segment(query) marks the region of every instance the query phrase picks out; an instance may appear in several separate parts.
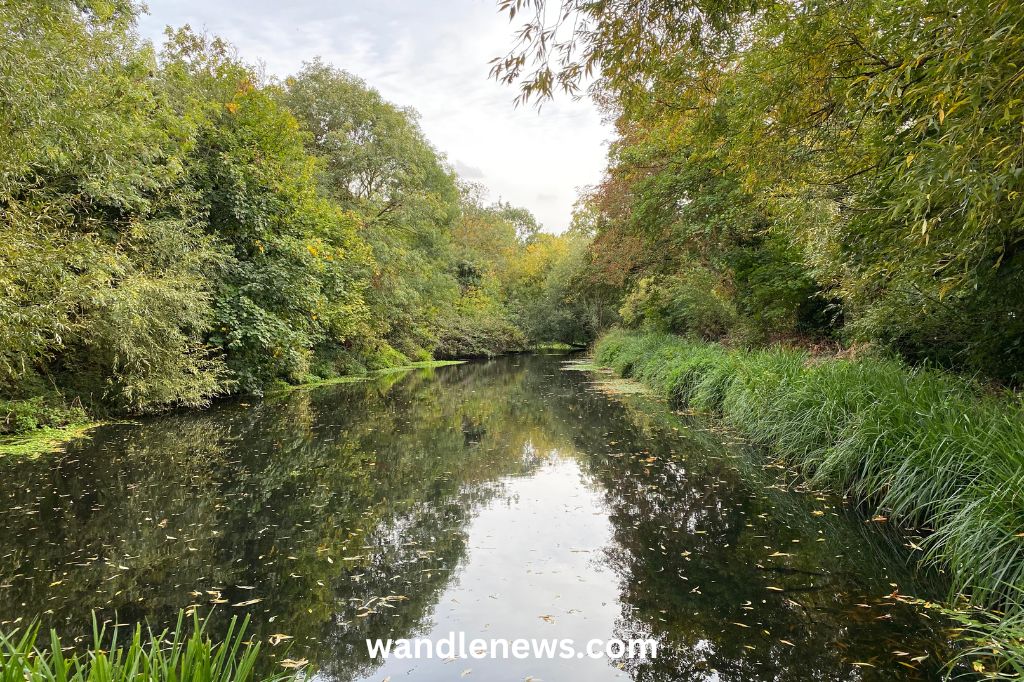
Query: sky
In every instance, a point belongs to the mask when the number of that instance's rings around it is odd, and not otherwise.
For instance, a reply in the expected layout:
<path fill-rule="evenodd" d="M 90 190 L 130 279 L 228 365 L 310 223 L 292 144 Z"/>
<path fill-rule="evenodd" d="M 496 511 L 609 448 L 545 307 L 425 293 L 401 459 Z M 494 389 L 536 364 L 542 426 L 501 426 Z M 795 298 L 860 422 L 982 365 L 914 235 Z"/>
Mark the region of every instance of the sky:
<path fill-rule="evenodd" d="M 246 63 L 262 62 L 268 73 L 283 78 L 317 56 L 364 79 L 392 103 L 417 109 L 425 135 L 463 178 L 486 185 L 492 200 L 500 199 L 530 209 L 548 231 L 558 233 L 567 228 L 579 189 L 599 182 L 611 131 L 591 102 L 562 96 L 537 111 L 533 106 L 514 108 L 515 87 L 501 85 L 488 78 L 489 60 L 509 49 L 515 25 L 498 13 L 495 0 L 174 0 L 149 0 L 149 14 L 139 18 L 141 36 L 160 42 L 164 27 L 186 24 L 230 40 Z"/>

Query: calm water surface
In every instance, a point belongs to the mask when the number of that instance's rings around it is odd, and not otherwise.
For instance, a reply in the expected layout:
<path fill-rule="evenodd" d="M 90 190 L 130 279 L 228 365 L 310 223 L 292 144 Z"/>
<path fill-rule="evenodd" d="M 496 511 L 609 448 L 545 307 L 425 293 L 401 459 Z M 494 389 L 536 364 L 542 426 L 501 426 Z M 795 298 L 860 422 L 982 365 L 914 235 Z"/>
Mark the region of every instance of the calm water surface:
<path fill-rule="evenodd" d="M 0 626 L 6 631 L 36 621 L 87 642 L 92 611 L 111 624 L 172 624 L 179 609 L 196 609 L 216 634 L 233 615 L 250 614 L 270 667 L 283 658 L 310 659 L 320 680 L 736 680 L 859 680 L 934 679 L 945 647 L 946 627 L 892 598 L 894 593 L 930 596 L 938 587 L 913 574 L 900 543 L 830 497 L 788 489 L 778 469 L 697 418 L 678 415 L 647 397 L 610 392 L 588 373 L 567 370 L 562 356 L 523 356 L 384 377 L 378 381 L 297 391 L 280 397 L 104 428 L 59 456 L 0 460 Z M 366 638 L 444 637 L 460 630 L 472 638 L 657 639 L 661 646 L 656 660 L 372 660 L 366 651 Z"/>

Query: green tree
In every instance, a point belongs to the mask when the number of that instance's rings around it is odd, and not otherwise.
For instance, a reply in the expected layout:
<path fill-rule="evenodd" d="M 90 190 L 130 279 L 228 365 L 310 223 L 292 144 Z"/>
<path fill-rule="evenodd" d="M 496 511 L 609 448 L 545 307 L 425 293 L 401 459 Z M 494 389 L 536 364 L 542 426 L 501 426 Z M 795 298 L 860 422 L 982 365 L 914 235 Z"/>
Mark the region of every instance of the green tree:
<path fill-rule="evenodd" d="M 415 111 L 390 104 L 358 78 L 315 59 L 286 81 L 282 99 L 312 133 L 307 139 L 308 149 L 323 160 L 321 182 L 329 195 L 364 219 L 360 234 L 371 247 L 376 264 L 366 296 L 377 334 L 393 347 L 409 356 L 419 356 L 434 346 L 439 320 L 457 294 L 451 250 L 451 230 L 459 212 L 459 197 L 453 173 L 438 152 L 426 141 L 419 127 Z"/>
<path fill-rule="evenodd" d="M 653 0 L 649 2 L 562 0 L 555 11 L 543 0 L 507 0 L 498 4 L 513 17 L 532 9 L 514 49 L 493 63 L 494 77 L 520 86 L 519 100 L 550 98 L 558 89 L 575 92 L 601 71 L 591 90 L 616 125 L 619 139 L 613 147 L 610 180 L 601 187 L 607 225 L 595 247 L 627 248 L 631 239 L 640 249 L 625 256 L 639 269 L 662 268 L 672 224 L 682 217 L 709 229 L 708 250 L 719 247 L 722 222 L 741 228 L 738 257 L 722 269 L 703 258 L 700 263 L 734 279 L 741 320 L 766 301 L 788 301 L 756 322 L 773 332 L 843 324 L 846 339 L 883 342 L 914 360 L 930 360 L 1017 382 L 1024 372 L 1021 243 L 1024 238 L 1024 149 L 1020 144 L 1024 89 L 1020 68 L 1024 6 L 1010 1 L 877 0 L 796 2 L 772 0 Z M 743 286 L 750 287 L 754 306 L 743 303 Z M 604 252 L 594 260 L 610 262 L 616 257 Z"/>
<path fill-rule="evenodd" d="M 136 7 L 131 3 L 24 2 L 0 6 L 0 94 L 4 115 L 0 121 L 0 362 L 4 392 L 16 397 L 61 388 L 93 402 L 102 401 L 127 409 L 142 410 L 177 404 L 201 405 L 223 388 L 224 367 L 204 344 L 203 333 L 212 314 L 210 291 L 203 273 L 221 261 L 222 253 L 202 234 L 195 201 L 183 183 L 182 149 L 185 141 L 170 106 L 153 83 L 155 63 L 151 50 L 137 44 L 131 29 Z"/>
<path fill-rule="evenodd" d="M 186 161 L 190 184 L 197 194 L 209 235 L 227 245 L 231 258 L 216 275 L 215 321 L 209 339 L 226 350 L 228 364 L 246 390 L 259 390 L 275 379 L 300 381 L 311 373 L 314 350 L 320 346 L 352 344 L 369 332 L 370 312 L 362 296 L 372 264 L 369 252 L 358 234 L 360 219 L 317 192 L 317 161 L 305 151 L 307 136 L 296 119 L 267 88 L 257 87 L 255 72 L 232 58 L 225 43 L 199 36 L 186 27 L 169 33 L 163 59 L 164 76 L 185 120 L 194 121 L 194 140 Z"/>

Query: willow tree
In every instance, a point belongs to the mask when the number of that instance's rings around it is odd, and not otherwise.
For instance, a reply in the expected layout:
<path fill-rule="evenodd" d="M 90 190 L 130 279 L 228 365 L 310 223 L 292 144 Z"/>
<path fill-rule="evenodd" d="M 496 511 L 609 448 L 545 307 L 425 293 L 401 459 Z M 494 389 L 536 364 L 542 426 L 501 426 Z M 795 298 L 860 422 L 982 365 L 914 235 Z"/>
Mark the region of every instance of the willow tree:
<path fill-rule="evenodd" d="M 21 398 L 64 389 L 88 401 L 108 403 L 135 410 L 178 404 L 199 405 L 223 388 L 225 366 L 205 343 L 204 332 L 212 316 L 211 293 L 204 273 L 219 262 L 223 254 L 204 237 L 194 199 L 184 187 L 183 151 L 186 140 L 170 106 L 154 83 L 155 59 L 151 49 L 138 43 L 131 29 L 137 7 L 131 2 L 38 2 L 2 3 L 0 11 L 0 199 L 0 393 Z"/>

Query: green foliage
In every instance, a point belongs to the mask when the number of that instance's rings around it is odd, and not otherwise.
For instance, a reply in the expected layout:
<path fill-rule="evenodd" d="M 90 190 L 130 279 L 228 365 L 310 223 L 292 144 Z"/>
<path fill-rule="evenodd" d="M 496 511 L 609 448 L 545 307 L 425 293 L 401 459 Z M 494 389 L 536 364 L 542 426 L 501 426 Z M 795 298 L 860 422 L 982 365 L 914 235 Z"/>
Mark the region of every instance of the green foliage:
<path fill-rule="evenodd" d="M 363 218 L 358 235 L 369 244 L 375 263 L 364 296 L 370 313 L 368 333 L 379 336 L 400 351 L 412 354 L 419 348 L 433 346 L 441 316 L 457 293 L 451 261 L 451 231 L 459 213 L 459 197 L 453 173 L 420 131 L 415 111 L 390 104 L 360 79 L 317 60 L 306 64 L 299 74 L 287 79 L 280 98 L 312 134 L 305 137 L 308 150 L 322 159 L 319 181 L 326 194 Z"/>
<path fill-rule="evenodd" d="M 201 405 L 220 389 L 224 366 L 204 343 L 203 332 L 211 316 L 211 301 L 203 272 L 220 258 L 220 252 L 201 236 L 188 192 L 182 186 L 181 143 L 171 110 L 148 78 L 155 64 L 150 50 L 136 45 L 130 31 L 133 9 L 131 4 L 8 3 L 0 10 L 4 32 L 0 91 L 8 94 L 0 127 L 0 263 L 0 318 L 0 379 L 9 391 L 38 375 L 55 376 L 60 383 L 75 383 L 89 402 L 98 400 L 131 409 L 156 408 L 172 404 Z"/>
<path fill-rule="evenodd" d="M 448 326 L 442 327 L 434 355 L 441 359 L 492 357 L 505 353 L 528 350 L 527 340 L 521 331 L 505 319 L 481 315 L 477 316 L 457 315 L 451 318 Z"/>
<path fill-rule="evenodd" d="M 594 338 L 598 322 L 593 321 L 579 277 L 588 241 L 573 234 L 557 236 L 541 232 L 536 220 L 524 209 L 501 203 L 484 206 L 480 187 L 463 186 L 462 215 L 454 231 L 454 250 L 460 295 L 447 319 L 437 350 L 447 357 L 457 357 L 461 351 L 471 355 L 493 355 L 504 350 L 521 350 L 544 342 L 555 341 L 583 344 Z"/>
<path fill-rule="evenodd" d="M 21 400 L 0 400 L 0 435 L 22 434 L 41 428 L 58 428 L 84 423 L 88 420 L 82 405 L 66 405 L 58 397 L 48 396 L 37 396 Z"/>
<path fill-rule="evenodd" d="M 0 132 L 0 398 L 20 401 L 47 394 L 47 404 L 79 403 L 93 412 L 145 413 L 177 406 L 204 406 L 216 395 L 237 391 L 259 393 L 269 387 L 429 360 L 439 339 L 445 338 L 443 353 L 495 354 L 524 346 L 517 319 L 506 309 L 507 290 L 495 283 L 508 273 L 490 269 L 476 292 L 465 290 L 453 237 L 465 209 L 452 170 L 422 135 L 414 111 L 393 106 L 355 77 L 315 61 L 281 85 L 265 82 L 258 70 L 240 61 L 229 44 L 186 27 L 168 30 L 159 54 L 134 34 L 135 3 L 9 2 L 0 8 L 0 95 L 5 113 Z M 513 251 L 537 233 L 537 223 L 525 209 L 502 205 L 491 209 L 511 235 Z M 52 426 L 63 420 L 28 403 L 11 402 L 17 429 Z M 468 343 L 455 339 L 464 330 Z"/>
<path fill-rule="evenodd" d="M 224 45 L 195 35 L 186 28 L 170 34 L 163 65 L 169 81 L 185 102 L 197 102 L 194 113 L 196 142 L 189 155 L 190 182 L 196 191 L 209 234 L 227 247 L 230 257 L 216 277 L 215 317 L 210 340 L 225 350 L 229 367 L 244 389 L 256 392 L 275 379 L 297 381 L 308 374 L 314 346 L 325 343 L 344 344 L 366 333 L 369 314 L 362 296 L 371 263 L 370 253 L 357 234 L 359 219 L 316 192 L 317 162 L 306 152 L 306 135 L 293 115 L 266 89 L 255 87 L 256 74 L 230 58 Z"/>
<path fill-rule="evenodd" d="M 141 626 L 136 626 L 129 641 L 120 640 L 116 630 L 109 635 L 93 620 L 93 643 L 88 653 L 66 656 L 56 631 L 51 631 L 49 646 L 37 647 L 38 628 L 31 627 L 20 633 L 0 634 L 0 679 L 4 682 L 81 682 L 100 680 L 115 682 L 246 682 L 257 679 L 263 682 L 283 682 L 297 678 L 296 672 L 283 671 L 261 676 L 254 674 L 260 645 L 245 640 L 248 617 L 239 626 L 233 618 L 223 642 L 213 643 L 204 632 L 204 624 L 195 619 L 189 629 L 182 612 L 173 631 L 143 635 Z"/>
<path fill-rule="evenodd" d="M 607 281 L 626 293 L 646 276 L 675 276 L 677 269 L 694 260 L 728 283 L 738 315 L 736 337 L 756 340 L 779 335 L 832 336 L 883 343 L 913 361 L 928 361 L 1019 383 L 1024 366 L 1024 311 L 1019 293 L 1024 283 L 1024 148 L 1020 143 L 1024 90 L 1019 57 L 1024 47 L 1024 5 L 1010 0 L 789 1 L 675 0 L 588 2 L 584 0 L 511 0 L 499 4 L 510 16 L 534 8 L 512 51 L 494 62 L 492 73 L 499 81 L 520 84 L 520 100 L 550 97 L 559 88 L 573 93 L 600 67 L 601 76 L 591 90 L 616 125 L 607 180 L 593 193 L 588 209 L 598 213 L 595 259 Z"/>
<path fill-rule="evenodd" d="M 721 284 L 710 271 L 698 267 L 674 277 L 640 279 L 626 298 L 620 311 L 624 324 L 631 326 L 648 325 L 661 331 L 695 335 L 705 339 L 717 339 L 725 335 L 732 325 L 736 314 L 729 300 L 721 294 Z"/>
<path fill-rule="evenodd" d="M 812 484 L 852 495 L 871 510 L 904 527 L 934 529 L 917 540 L 925 563 L 943 568 L 950 576 L 953 592 L 965 594 L 978 606 L 1004 609 L 1017 617 L 1023 607 L 1019 591 L 1024 582 L 1024 543 L 1019 533 L 1024 524 L 1019 498 L 1024 481 L 1024 414 L 1017 398 L 991 394 L 956 376 L 930 369 L 912 369 L 898 361 L 884 358 L 845 359 L 811 358 L 806 353 L 776 347 L 758 351 L 733 350 L 668 335 L 613 332 L 602 338 L 596 348 L 597 361 L 625 375 L 635 377 L 678 403 L 721 414 L 731 425 L 802 473 Z"/>

